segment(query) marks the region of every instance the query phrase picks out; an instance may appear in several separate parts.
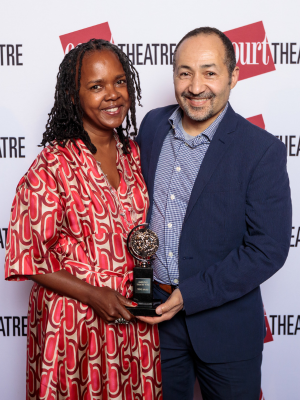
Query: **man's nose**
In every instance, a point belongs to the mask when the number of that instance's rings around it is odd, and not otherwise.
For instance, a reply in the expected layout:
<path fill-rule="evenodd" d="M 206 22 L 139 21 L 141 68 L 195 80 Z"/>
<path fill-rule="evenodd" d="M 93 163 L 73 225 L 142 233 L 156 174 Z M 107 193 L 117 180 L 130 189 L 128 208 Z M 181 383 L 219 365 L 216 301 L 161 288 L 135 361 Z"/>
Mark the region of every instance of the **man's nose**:
<path fill-rule="evenodd" d="M 198 73 L 194 75 L 192 79 L 189 87 L 189 91 L 194 94 L 198 94 L 203 92 L 206 90 L 206 86 L 204 81 L 204 77 L 200 73 L 199 75 Z"/>

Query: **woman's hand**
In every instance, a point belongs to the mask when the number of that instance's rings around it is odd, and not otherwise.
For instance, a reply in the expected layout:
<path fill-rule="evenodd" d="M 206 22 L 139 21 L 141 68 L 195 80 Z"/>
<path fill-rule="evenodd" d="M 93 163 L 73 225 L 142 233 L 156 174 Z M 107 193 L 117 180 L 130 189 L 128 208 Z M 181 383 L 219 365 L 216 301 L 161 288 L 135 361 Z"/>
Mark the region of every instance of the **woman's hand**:
<path fill-rule="evenodd" d="M 135 307 L 137 304 L 126 298 L 116 291 L 108 287 L 99 287 L 91 286 L 89 295 L 87 303 L 106 323 L 110 323 L 114 322 L 117 318 L 123 318 L 128 321 L 130 321 L 135 318 L 124 306 Z"/>
<path fill-rule="evenodd" d="M 127 299 L 116 291 L 108 287 L 96 287 L 77 278 L 65 270 L 61 270 L 53 273 L 37 275 L 27 276 L 28 278 L 58 294 L 75 299 L 93 308 L 94 310 L 105 322 L 110 323 L 114 322 L 117 318 L 123 318 L 129 321 L 135 317 L 124 307 L 129 306 L 133 307 L 137 304 L 128 299 Z"/>

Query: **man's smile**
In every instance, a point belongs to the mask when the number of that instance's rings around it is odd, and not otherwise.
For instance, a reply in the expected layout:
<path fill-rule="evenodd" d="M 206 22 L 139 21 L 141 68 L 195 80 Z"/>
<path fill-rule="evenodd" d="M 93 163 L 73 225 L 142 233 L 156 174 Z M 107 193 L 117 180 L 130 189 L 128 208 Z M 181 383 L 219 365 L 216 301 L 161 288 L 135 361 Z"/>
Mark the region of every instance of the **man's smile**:
<path fill-rule="evenodd" d="M 194 98 L 186 98 L 191 106 L 198 107 L 205 105 L 210 99 L 211 101 L 211 98 L 198 99 Z"/>

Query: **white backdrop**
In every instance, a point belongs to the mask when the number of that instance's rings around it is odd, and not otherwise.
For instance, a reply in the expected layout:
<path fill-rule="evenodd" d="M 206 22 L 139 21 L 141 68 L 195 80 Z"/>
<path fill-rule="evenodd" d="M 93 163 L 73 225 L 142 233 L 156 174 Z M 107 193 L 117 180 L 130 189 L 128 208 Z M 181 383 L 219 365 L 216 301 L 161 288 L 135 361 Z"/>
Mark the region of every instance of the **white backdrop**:
<path fill-rule="evenodd" d="M 290 254 L 284 267 L 273 277 L 262 285 L 263 299 L 273 341 L 266 343 L 262 371 L 262 389 L 265 400 L 300 399 L 300 343 L 300 300 L 298 289 L 300 274 L 297 261 L 300 250 L 300 216 L 298 175 L 300 162 L 299 133 L 298 125 L 300 76 L 299 71 L 299 48 L 300 42 L 299 19 L 300 4 L 291 0 L 279 1 L 253 0 L 248 3 L 234 0 L 208 2 L 196 0 L 153 0 L 149 2 L 134 0 L 105 2 L 100 0 L 79 1 L 75 0 L 53 0 L 49 2 L 12 0 L 1 4 L 0 45 L 0 218 L 0 266 L 4 267 L 4 241 L 16 185 L 40 150 L 37 146 L 41 140 L 48 114 L 52 106 L 57 71 L 64 54 L 60 36 L 107 22 L 109 24 L 81 34 L 98 31 L 101 38 L 101 28 L 109 26 L 115 44 L 125 44 L 124 51 L 131 50 L 134 44 L 136 67 L 140 74 L 143 98 L 143 108 L 138 109 L 138 124 L 149 109 L 175 103 L 170 62 L 170 45 L 178 42 L 186 32 L 200 26 L 213 26 L 225 32 L 237 29 L 232 34 L 240 51 L 257 50 L 257 60 L 250 54 L 248 60 L 245 52 L 242 67 L 248 76 L 247 62 L 252 63 L 250 77 L 241 80 L 233 91 L 230 100 L 235 111 L 248 118 L 262 114 L 266 129 L 287 143 L 288 164 L 293 200 L 293 227 Z M 2 279 L 0 285 L 0 387 L 1 399 L 25 399 L 26 317 L 30 282 L 6 282 Z M 266 37 L 255 37 L 255 27 L 264 27 L 268 42 L 261 44 Z M 168 65 L 162 53 L 168 51 Z M 155 66 L 154 49 L 158 52 Z M 136 50 L 142 53 L 137 60 Z M 197 389 L 195 398 L 201 399 Z M 144 65 L 145 55 L 149 57 Z M 264 48 L 268 51 L 263 57 Z"/>

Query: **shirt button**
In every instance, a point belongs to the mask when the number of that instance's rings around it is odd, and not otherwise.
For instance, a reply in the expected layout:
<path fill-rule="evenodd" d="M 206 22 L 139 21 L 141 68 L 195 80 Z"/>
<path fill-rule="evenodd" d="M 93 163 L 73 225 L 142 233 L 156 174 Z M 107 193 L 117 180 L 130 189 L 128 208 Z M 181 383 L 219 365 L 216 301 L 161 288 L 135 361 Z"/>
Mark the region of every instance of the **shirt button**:
<path fill-rule="evenodd" d="M 174 200 L 175 199 L 175 195 L 171 194 L 170 198 L 172 199 L 170 200 Z"/>
<path fill-rule="evenodd" d="M 171 252 L 168 253 L 169 257 L 173 258 L 171 257 L 173 257 L 173 253 Z"/>
<path fill-rule="evenodd" d="M 172 228 L 172 223 L 168 223 L 168 228 Z"/>
<path fill-rule="evenodd" d="M 181 171 L 181 167 L 179 165 L 177 168 L 176 166 L 176 171 L 179 172 Z"/>
<path fill-rule="evenodd" d="M 178 279 L 174 279 L 173 282 L 174 284 L 178 284 L 179 282 L 179 280 Z"/>

